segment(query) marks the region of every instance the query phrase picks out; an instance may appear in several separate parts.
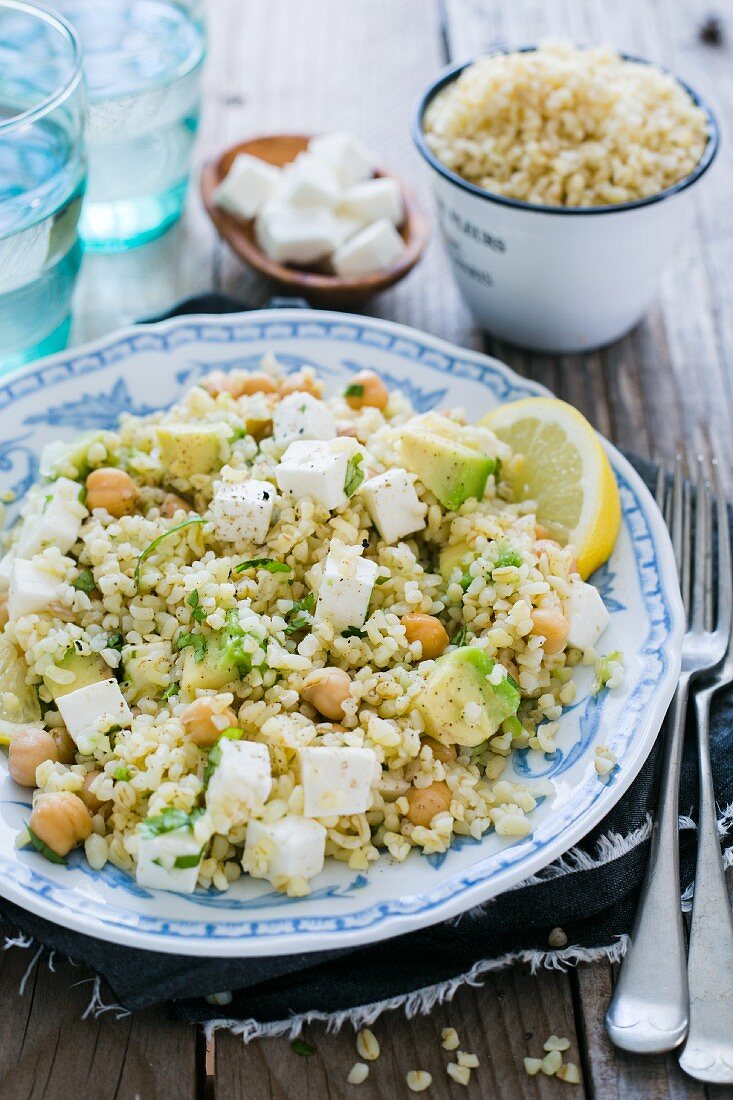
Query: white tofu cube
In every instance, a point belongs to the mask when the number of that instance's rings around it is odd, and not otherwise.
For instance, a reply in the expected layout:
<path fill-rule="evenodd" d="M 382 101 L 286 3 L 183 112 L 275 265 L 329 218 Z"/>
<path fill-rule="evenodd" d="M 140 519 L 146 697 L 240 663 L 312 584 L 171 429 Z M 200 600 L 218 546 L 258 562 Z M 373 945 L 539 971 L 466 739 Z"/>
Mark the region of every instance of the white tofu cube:
<path fill-rule="evenodd" d="M 342 277 L 358 277 L 373 274 L 391 267 L 401 255 L 404 250 L 404 241 L 395 227 L 388 219 L 382 218 L 363 229 L 340 246 L 332 255 L 332 264 L 337 274 Z"/>
<path fill-rule="evenodd" d="M 8 602 L 8 615 L 11 620 L 16 620 L 22 616 L 51 610 L 57 605 L 60 597 L 60 581 L 44 569 L 30 561 L 15 557 L 12 563 L 9 583 Z"/>
<path fill-rule="evenodd" d="M 29 517 L 24 521 L 16 547 L 16 553 L 19 558 L 29 559 L 48 546 L 55 546 L 65 555 L 77 540 L 82 523 L 88 512 L 79 499 L 82 487 L 79 483 L 65 477 L 61 477 L 47 487 L 46 497 L 41 515 Z"/>
<path fill-rule="evenodd" d="M 9 585 L 15 558 L 15 550 L 13 549 L 6 552 L 0 559 L 0 591 L 6 591 Z"/>
<path fill-rule="evenodd" d="M 398 228 L 404 220 L 404 207 L 402 191 L 398 181 L 390 177 L 379 177 L 354 185 L 345 191 L 338 208 L 338 212 L 357 220 L 363 225 L 385 218 Z"/>
<path fill-rule="evenodd" d="M 211 507 L 217 538 L 223 542 L 232 542 L 251 541 L 261 545 L 265 542 L 271 522 L 276 495 L 276 488 L 269 482 L 253 479 L 237 482 L 221 482 L 217 485 Z"/>
<path fill-rule="evenodd" d="M 243 859 L 244 868 L 252 877 L 265 878 L 278 888 L 285 888 L 292 878 L 312 879 L 322 871 L 325 857 L 326 829 L 318 823 L 307 818 L 294 815 L 288 815 L 270 824 L 253 819 L 248 825 Z"/>
<path fill-rule="evenodd" d="M 311 817 L 330 817 L 357 814 L 367 811 L 372 805 L 374 788 L 378 780 L 381 769 L 375 753 L 371 749 L 324 746 L 300 748 L 299 753 L 301 776 L 304 795 L 304 813 Z"/>
<path fill-rule="evenodd" d="M 345 546 L 340 540 L 333 539 L 324 566 L 314 617 L 329 622 L 337 633 L 352 627 L 361 628 L 366 618 L 370 599 L 378 571 L 376 563 L 354 552 L 354 548 Z"/>
<path fill-rule="evenodd" d="M 132 714 L 116 680 L 110 679 L 85 686 L 60 697 L 57 701 L 57 705 L 69 733 L 82 754 L 91 755 L 99 745 L 105 735 L 114 727 L 129 728 L 132 723 Z"/>
<path fill-rule="evenodd" d="M 306 392 L 296 392 L 288 395 L 279 402 L 273 413 L 273 436 L 277 445 L 284 446 L 296 440 L 328 440 L 335 439 L 337 435 L 336 420 L 325 403 Z"/>
<path fill-rule="evenodd" d="M 206 792 L 206 805 L 215 832 L 226 834 L 234 827 L 244 824 L 253 814 L 260 813 L 272 789 L 271 765 L 269 751 L 266 745 L 243 740 L 239 741 L 222 738 L 217 742 L 216 751 L 220 759 L 210 778 Z"/>
<path fill-rule="evenodd" d="M 377 165 L 375 156 L 356 136 L 348 132 L 333 132 L 313 138 L 309 143 L 309 153 L 330 166 L 336 173 L 343 187 L 348 187 L 361 182 L 372 176 Z"/>
<path fill-rule="evenodd" d="M 341 195 L 342 190 L 339 179 L 334 170 L 321 160 L 307 153 L 302 153 L 289 165 L 283 171 L 283 187 L 279 197 L 283 202 L 298 207 L 308 207 L 319 206 L 329 209 L 337 203 Z"/>
<path fill-rule="evenodd" d="M 255 225 L 258 244 L 269 258 L 279 263 L 306 266 L 317 263 L 332 254 L 343 238 L 336 215 L 328 209 L 317 207 L 303 208 L 275 200 L 263 206 L 257 217 Z"/>
<path fill-rule="evenodd" d="M 564 611 L 569 624 L 567 643 L 571 646 L 584 650 L 594 647 L 609 624 L 610 616 L 597 589 L 592 585 L 579 580 L 575 580 L 571 583 L 570 592 L 564 603 Z"/>
<path fill-rule="evenodd" d="M 297 498 L 307 497 L 329 510 L 333 510 L 344 505 L 348 499 L 346 485 L 355 464 L 364 462 L 364 451 L 355 439 L 348 437 L 341 437 L 328 441 L 293 442 L 287 449 L 275 471 L 275 475 L 279 488 Z"/>
<path fill-rule="evenodd" d="M 403 468 L 393 468 L 364 482 L 361 487 L 360 492 L 370 516 L 383 540 L 389 544 L 393 544 L 406 536 L 424 529 L 427 506 L 419 500 L 412 478 Z"/>
<path fill-rule="evenodd" d="M 235 158 L 227 175 L 214 191 L 214 202 L 218 207 L 235 216 L 245 220 L 255 217 L 264 203 L 273 198 L 280 189 L 282 173 L 279 169 L 258 158 L 243 152 Z"/>
<path fill-rule="evenodd" d="M 140 835 L 136 874 L 137 883 L 143 887 L 190 894 L 195 890 L 202 854 L 202 845 L 191 827 L 183 827 L 153 836 Z"/>

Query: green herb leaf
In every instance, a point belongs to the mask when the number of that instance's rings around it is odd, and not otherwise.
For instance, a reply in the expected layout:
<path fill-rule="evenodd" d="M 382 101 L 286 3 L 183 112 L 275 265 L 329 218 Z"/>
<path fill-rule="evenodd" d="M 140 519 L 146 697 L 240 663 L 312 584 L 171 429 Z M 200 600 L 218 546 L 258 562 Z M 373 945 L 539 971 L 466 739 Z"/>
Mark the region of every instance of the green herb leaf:
<path fill-rule="evenodd" d="M 364 384 L 352 383 L 346 386 L 344 393 L 344 397 L 363 397 L 364 393 Z"/>
<path fill-rule="evenodd" d="M 469 572 L 464 572 L 459 582 L 460 586 L 465 593 L 474 579 Z"/>
<path fill-rule="evenodd" d="M 134 578 L 137 591 L 140 589 L 141 577 L 141 568 L 144 561 L 155 551 L 162 541 L 171 535 L 191 525 L 199 525 L 206 522 L 204 518 L 200 517 L 192 517 L 174 526 L 152 541 L 143 551 L 140 555 L 137 562 L 134 573 Z"/>
<path fill-rule="evenodd" d="M 392 578 L 384 576 L 378 576 L 375 581 L 375 585 L 382 585 Z"/>
<path fill-rule="evenodd" d="M 242 562 L 234 568 L 233 572 L 237 574 L 253 569 L 259 568 L 263 568 L 272 573 L 288 573 L 292 572 L 291 567 L 286 564 L 270 558 L 259 558 Z"/>
<path fill-rule="evenodd" d="M 356 453 L 348 460 L 344 486 L 344 491 L 349 498 L 355 493 L 364 480 L 365 476 L 364 472 L 361 468 L 363 461 L 363 455 L 360 453 Z"/>
<path fill-rule="evenodd" d="M 128 781 L 131 777 L 131 769 L 125 766 L 121 766 L 115 770 L 114 775 L 114 779 L 118 781 Z"/>
<path fill-rule="evenodd" d="M 195 663 L 201 663 L 205 657 L 207 645 L 206 638 L 200 633 L 189 632 L 179 636 L 175 643 L 175 648 L 179 651 L 190 646 L 194 649 Z"/>
<path fill-rule="evenodd" d="M 142 836 L 148 839 L 182 828 L 191 828 L 196 815 L 190 815 L 180 808 L 176 807 L 169 807 L 157 815 L 145 818 L 137 827 Z"/>
<path fill-rule="evenodd" d="M 291 1047 L 296 1054 L 300 1056 L 310 1056 L 316 1053 L 316 1049 L 312 1046 L 300 1038 L 296 1038 L 291 1041 Z"/>
<path fill-rule="evenodd" d="M 83 569 L 71 583 L 73 588 L 89 594 L 96 588 L 93 572 L 89 569 Z"/>
<path fill-rule="evenodd" d="M 220 738 L 231 740 L 241 740 L 243 736 L 243 730 L 237 727 L 228 727 L 221 733 Z"/>
<path fill-rule="evenodd" d="M 222 754 L 221 737 L 209 750 L 206 764 L 204 769 L 203 780 L 204 788 L 208 787 L 209 782 L 214 772 L 220 763 Z"/>
<path fill-rule="evenodd" d="M 48 860 L 53 863 L 64 865 L 66 864 L 66 860 L 55 852 L 47 845 L 37 835 L 26 822 L 26 827 L 33 847 Z"/>
<path fill-rule="evenodd" d="M 292 634 L 307 628 L 310 624 L 308 619 L 304 613 L 311 613 L 315 604 L 315 595 L 310 593 L 299 601 L 294 601 L 293 605 L 289 613 L 289 621 L 285 628 L 286 634 Z"/>
<path fill-rule="evenodd" d="M 350 626 L 341 632 L 341 636 L 345 638 L 354 637 L 362 638 L 366 637 L 366 631 L 356 626 Z"/>
<path fill-rule="evenodd" d="M 492 577 L 493 571 L 500 568 L 511 567 L 519 568 L 523 563 L 523 559 L 520 552 L 508 546 L 504 546 L 500 548 L 492 568 Z"/>
<path fill-rule="evenodd" d="M 194 590 L 188 597 L 187 602 L 192 610 L 192 618 L 198 623 L 203 622 L 207 616 L 205 611 L 200 605 L 200 599 L 198 590 Z"/>
<path fill-rule="evenodd" d="M 450 640 L 451 644 L 457 646 L 463 646 L 465 643 L 467 635 L 467 626 L 463 623 Z"/>
<path fill-rule="evenodd" d="M 121 633 L 113 633 L 108 635 L 107 642 L 107 647 L 119 650 L 121 650 L 123 643 L 123 637 Z"/>
<path fill-rule="evenodd" d="M 179 856 L 174 860 L 174 867 L 177 869 L 186 869 L 197 866 L 200 862 L 203 854 L 203 847 L 198 853 Z"/>
<path fill-rule="evenodd" d="M 174 695 L 178 695 L 178 684 L 174 683 L 172 684 L 168 684 L 168 686 L 163 693 L 161 697 L 163 699 L 172 699 Z"/>

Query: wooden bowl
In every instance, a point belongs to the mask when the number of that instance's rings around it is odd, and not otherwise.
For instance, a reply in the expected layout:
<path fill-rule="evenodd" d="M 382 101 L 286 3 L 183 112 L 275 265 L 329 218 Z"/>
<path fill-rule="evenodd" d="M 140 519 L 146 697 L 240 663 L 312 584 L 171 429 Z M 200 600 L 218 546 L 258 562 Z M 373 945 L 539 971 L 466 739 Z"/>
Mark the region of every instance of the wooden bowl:
<path fill-rule="evenodd" d="M 316 270 L 287 266 L 271 260 L 261 249 L 256 240 L 253 220 L 243 221 L 218 208 L 214 202 L 214 191 L 228 172 L 237 155 L 245 152 L 279 167 L 286 165 L 307 148 L 309 140 L 307 135 L 279 134 L 250 139 L 227 150 L 217 160 L 206 163 L 202 171 L 200 185 L 202 197 L 207 211 L 219 233 L 240 259 L 290 293 L 307 298 L 311 304 L 335 307 L 352 306 L 393 285 L 405 276 L 417 262 L 425 248 L 429 235 L 429 226 L 410 189 L 400 180 L 405 209 L 405 221 L 400 231 L 407 247 L 394 264 L 381 271 L 364 277 L 344 278 Z M 389 174 L 377 169 L 377 177 Z"/>

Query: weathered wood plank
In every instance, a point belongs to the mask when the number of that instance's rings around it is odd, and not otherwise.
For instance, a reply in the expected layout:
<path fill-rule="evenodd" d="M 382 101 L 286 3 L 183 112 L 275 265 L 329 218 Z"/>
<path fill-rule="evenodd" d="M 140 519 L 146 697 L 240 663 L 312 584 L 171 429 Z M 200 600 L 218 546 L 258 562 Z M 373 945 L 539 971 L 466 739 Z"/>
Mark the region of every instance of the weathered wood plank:
<path fill-rule="evenodd" d="M 196 1029 L 168 1021 L 160 1011 L 148 1011 L 116 1020 L 113 1013 L 82 1019 L 91 999 L 93 978 L 88 970 L 55 956 L 53 972 L 49 969 L 47 955 L 38 960 L 32 969 L 21 994 L 20 987 L 36 952 L 35 946 L 25 950 L 11 949 L 0 953 L 0 1018 L 3 1022 L 0 1049 L 0 1096 L 15 1100 L 67 1100 L 75 1096 L 94 1096 L 96 1100 L 170 1100 L 194 1100 L 197 1094 Z"/>
<path fill-rule="evenodd" d="M 491 976 L 482 988 L 462 988 L 451 1003 L 435 1007 L 429 1016 L 406 1020 L 399 1011 L 386 1014 L 372 1026 L 381 1048 L 380 1058 L 371 1065 L 368 1080 L 358 1088 L 359 1100 L 401 1100 L 408 1094 L 404 1077 L 410 1069 L 426 1069 L 434 1079 L 428 1094 L 432 1100 L 446 1100 L 457 1095 L 500 1100 L 548 1100 L 567 1096 L 567 1086 L 554 1078 L 526 1076 L 523 1064 L 524 1055 L 541 1056 L 544 1040 L 553 1033 L 570 1037 L 573 1046 L 563 1058 L 579 1062 L 569 987 L 565 975 L 547 971 L 534 976 L 518 969 Z M 315 1054 L 306 1057 L 295 1054 L 286 1038 L 257 1040 L 245 1047 L 240 1040 L 225 1031 L 216 1034 L 216 1100 L 283 1100 L 297 1096 L 301 1100 L 340 1100 L 354 1095 L 354 1088 L 345 1082 L 350 1068 L 358 1059 L 352 1030 L 345 1028 L 338 1035 L 328 1034 L 323 1025 L 312 1025 L 303 1036 L 315 1049 Z M 456 1057 L 440 1048 L 441 1028 L 450 1026 L 457 1030 L 463 1050 L 476 1053 L 480 1061 L 466 1090 L 454 1084 L 447 1076 L 446 1065 Z M 572 1094 L 580 1099 L 585 1093 L 577 1087 Z"/>

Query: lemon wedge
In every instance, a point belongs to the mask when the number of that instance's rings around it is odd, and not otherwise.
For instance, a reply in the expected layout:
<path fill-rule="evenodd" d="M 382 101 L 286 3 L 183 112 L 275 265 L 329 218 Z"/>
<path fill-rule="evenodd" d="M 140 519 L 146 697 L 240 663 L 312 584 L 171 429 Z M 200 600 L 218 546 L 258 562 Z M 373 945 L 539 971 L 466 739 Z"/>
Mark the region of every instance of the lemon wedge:
<path fill-rule="evenodd" d="M 514 488 L 515 500 L 530 499 L 535 500 L 537 521 L 549 530 L 551 536 L 575 549 L 580 575 L 585 579 L 610 557 L 620 528 L 621 516 L 619 491 L 611 465 L 593 427 L 579 411 L 559 399 L 536 397 L 496 406 L 480 422 L 510 445 L 516 457 L 504 474 Z"/>
<path fill-rule="evenodd" d="M 12 642 L 3 633 L 0 637 L 0 745 L 8 746 L 15 732 L 24 725 L 38 723 L 41 717 L 41 709 L 34 689 L 26 683 L 27 666 L 23 656 Z"/>

